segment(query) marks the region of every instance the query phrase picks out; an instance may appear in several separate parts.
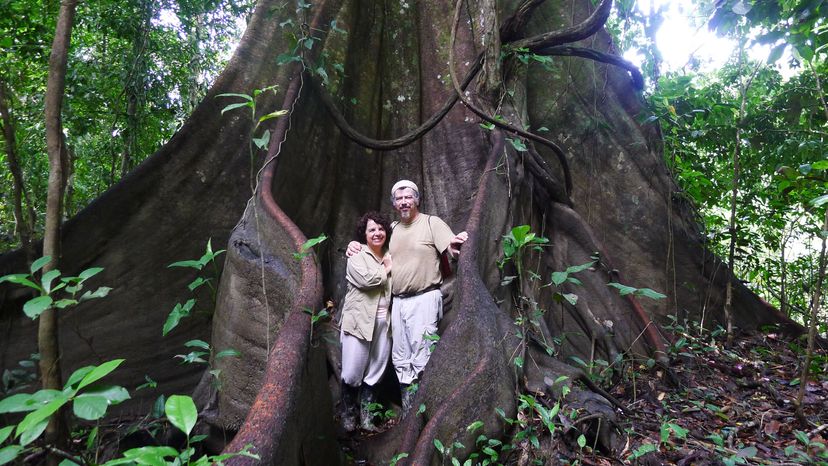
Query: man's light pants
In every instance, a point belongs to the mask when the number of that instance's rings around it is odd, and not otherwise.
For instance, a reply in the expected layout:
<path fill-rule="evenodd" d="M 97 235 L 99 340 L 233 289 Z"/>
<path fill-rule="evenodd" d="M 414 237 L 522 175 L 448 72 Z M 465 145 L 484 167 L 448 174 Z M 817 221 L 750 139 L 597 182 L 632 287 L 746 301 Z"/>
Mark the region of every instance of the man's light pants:
<path fill-rule="evenodd" d="M 394 298 L 391 315 L 392 345 L 392 362 L 400 384 L 409 384 L 416 380 L 429 360 L 435 340 L 427 338 L 437 335 L 437 324 L 442 315 L 442 292 L 439 289 L 408 298 Z"/>

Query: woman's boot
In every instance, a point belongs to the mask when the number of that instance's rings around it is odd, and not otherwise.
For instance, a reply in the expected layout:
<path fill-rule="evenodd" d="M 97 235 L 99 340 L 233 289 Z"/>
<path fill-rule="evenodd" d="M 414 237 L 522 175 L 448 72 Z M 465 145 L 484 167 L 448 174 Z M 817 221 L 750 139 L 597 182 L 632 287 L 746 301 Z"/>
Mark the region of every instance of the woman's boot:
<path fill-rule="evenodd" d="M 377 429 L 373 422 L 374 414 L 373 415 L 374 406 L 377 402 L 376 392 L 372 386 L 363 383 L 360 398 L 360 416 L 361 422 L 360 427 L 364 430 L 370 432 L 375 432 Z"/>
<path fill-rule="evenodd" d="M 341 419 L 343 428 L 347 432 L 352 432 L 356 429 L 358 408 L 357 407 L 358 387 L 352 387 L 343 381 L 341 384 L 340 402 L 341 408 Z"/>

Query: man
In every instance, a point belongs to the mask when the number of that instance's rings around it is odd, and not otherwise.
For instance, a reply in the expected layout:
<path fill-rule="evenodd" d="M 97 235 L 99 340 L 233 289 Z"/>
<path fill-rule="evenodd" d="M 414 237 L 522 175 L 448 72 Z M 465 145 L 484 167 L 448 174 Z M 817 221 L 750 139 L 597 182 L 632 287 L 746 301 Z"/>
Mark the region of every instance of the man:
<path fill-rule="evenodd" d="M 389 249 L 394 262 L 392 285 L 393 300 L 391 314 L 392 344 L 392 362 L 401 387 L 404 414 L 409 411 L 413 398 L 412 384 L 417 382 L 430 356 L 439 320 L 442 316 L 443 305 L 440 287 L 442 280 L 440 264 L 442 254 L 457 257 L 461 246 L 469 237 L 465 231 L 455 235 L 447 224 L 438 217 L 419 212 L 420 194 L 417 185 L 410 180 L 400 180 L 391 188 L 391 199 L 394 209 L 399 213 L 400 221 L 392 225 L 392 232 Z M 348 247 L 348 257 L 359 251 L 360 244 L 352 241 Z"/>

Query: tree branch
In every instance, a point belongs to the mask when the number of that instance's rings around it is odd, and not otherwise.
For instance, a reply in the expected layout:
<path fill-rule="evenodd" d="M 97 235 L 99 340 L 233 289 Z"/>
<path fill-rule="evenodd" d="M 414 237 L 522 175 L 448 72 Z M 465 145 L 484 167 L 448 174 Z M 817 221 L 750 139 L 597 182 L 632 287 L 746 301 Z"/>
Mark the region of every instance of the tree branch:
<path fill-rule="evenodd" d="M 414 142 L 430 130 L 444 118 L 458 100 L 458 94 L 452 94 L 438 111 L 416 129 L 399 138 L 387 140 L 380 140 L 367 137 L 359 132 L 348 123 L 329 95 L 316 79 L 311 78 L 310 81 L 314 90 L 320 98 L 337 126 L 349 139 L 362 146 L 370 149 L 387 151 L 398 149 Z M 465 90 L 481 69 L 482 62 L 479 57 L 470 70 L 463 82 L 461 89 Z"/>
<path fill-rule="evenodd" d="M 612 0 L 602 0 L 595 11 L 583 22 L 573 26 L 557 31 L 551 31 L 521 40 L 510 42 L 516 48 L 526 48 L 531 52 L 536 53 L 540 50 L 548 47 L 575 42 L 588 38 L 594 34 L 603 27 L 610 13 L 612 4 Z M 508 43 L 505 39 L 503 42 Z"/>
<path fill-rule="evenodd" d="M 522 32 L 534 12 L 545 0 L 524 0 L 523 2 L 510 17 L 505 20 L 500 30 L 501 40 L 505 43 L 523 38 Z"/>
<path fill-rule="evenodd" d="M 643 77 L 639 69 L 633 64 L 619 56 L 598 51 L 584 47 L 570 46 L 553 46 L 544 48 L 535 52 L 540 55 L 553 56 L 575 56 L 592 60 L 617 66 L 626 70 L 630 73 L 633 85 L 638 90 L 642 90 L 644 86 L 644 82 Z"/>

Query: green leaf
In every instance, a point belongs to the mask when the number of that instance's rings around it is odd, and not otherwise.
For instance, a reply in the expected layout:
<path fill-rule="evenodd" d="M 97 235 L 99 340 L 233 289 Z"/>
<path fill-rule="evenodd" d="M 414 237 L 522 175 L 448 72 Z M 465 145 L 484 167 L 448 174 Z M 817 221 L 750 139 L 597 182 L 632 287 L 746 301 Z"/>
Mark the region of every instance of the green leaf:
<path fill-rule="evenodd" d="M 38 271 L 48 264 L 51 260 L 51 256 L 43 256 L 32 263 L 30 267 L 30 272 L 32 276 Z"/>
<path fill-rule="evenodd" d="M 79 418 L 92 421 L 100 419 L 104 416 L 109 405 L 108 401 L 105 397 L 98 395 L 94 395 L 83 393 L 74 398 L 73 405 L 73 413 Z"/>
<path fill-rule="evenodd" d="M 577 439 L 577 443 L 579 447 L 580 448 L 584 448 L 586 445 L 586 438 L 582 433 Z"/>
<path fill-rule="evenodd" d="M 23 433 L 29 430 L 36 430 L 39 424 L 46 420 L 54 413 L 59 410 L 62 406 L 68 402 L 68 397 L 62 396 L 52 400 L 44 406 L 30 413 L 18 424 L 15 436 L 19 436 Z"/>
<path fill-rule="evenodd" d="M 39 408 L 39 403 L 36 402 L 30 394 L 25 394 L 21 393 L 21 394 L 12 395 L 0 401 L 0 413 L 5 413 L 24 412 L 33 411 Z"/>
<path fill-rule="evenodd" d="M 110 405 L 116 405 L 131 398 L 130 397 L 129 392 L 123 387 L 115 385 L 110 386 L 105 386 L 86 391 L 84 394 L 104 397 Z"/>
<path fill-rule="evenodd" d="M 23 451 L 24 447 L 20 445 L 10 445 L 1 449 L 0 450 L 0 465 L 6 464 L 11 462 Z"/>
<path fill-rule="evenodd" d="M 116 359 L 104 363 L 96 367 L 85 376 L 78 385 L 77 390 L 80 390 L 104 377 L 117 368 L 120 364 L 124 362 L 124 359 Z"/>
<path fill-rule="evenodd" d="M 278 110 L 273 112 L 272 112 L 265 115 L 259 118 L 258 122 L 261 123 L 263 122 L 271 119 L 280 117 L 287 114 L 289 110 Z"/>
<path fill-rule="evenodd" d="M 483 421 L 477 420 L 470 424 L 466 429 L 468 432 L 472 433 L 477 430 L 483 427 L 484 425 Z"/>
<path fill-rule="evenodd" d="M 69 459 L 63 459 L 59 464 L 58 466 L 80 466 L 78 463 Z"/>
<path fill-rule="evenodd" d="M 183 260 L 185 261 L 180 261 L 172 263 L 167 266 L 168 268 L 177 267 L 183 267 L 194 268 L 198 270 L 202 269 L 204 264 L 198 261 L 194 260 Z"/>
<path fill-rule="evenodd" d="M 31 319 L 35 319 L 41 315 L 45 311 L 50 308 L 53 302 L 52 298 L 49 296 L 38 296 L 26 302 L 23 308 L 24 313 Z"/>
<path fill-rule="evenodd" d="M 53 303 L 53 306 L 58 309 L 64 309 L 68 307 L 73 306 L 78 304 L 78 300 L 70 299 L 66 298 L 68 299 L 61 299 Z"/>
<path fill-rule="evenodd" d="M 20 445 L 27 445 L 35 440 L 40 437 L 45 430 L 48 425 L 49 421 L 48 419 L 44 419 L 32 427 L 21 434 L 19 440 Z"/>
<path fill-rule="evenodd" d="M 29 279 L 29 275 L 23 274 L 11 274 L 0 277 L 0 283 L 7 282 L 23 285 L 36 290 L 42 291 L 41 287 L 30 280 Z"/>
<path fill-rule="evenodd" d="M 83 281 L 84 281 L 98 274 L 102 271 L 105 270 L 101 267 L 93 267 L 83 271 L 79 274 L 79 278 Z"/>
<path fill-rule="evenodd" d="M 625 296 L 635 292 L 638 289 L 632 287 L 615 282 L 611 282 L 606 285 L 618 289 L 621 296 Z"/>
<path fill-rule="evenodd" d="M 558 272 L 553 272 L 551 275 L 551 281 L 557 286 L 559 286 L 565 282 L 568 276 L 567 272 L 556 271 Z"/>
<path fill-rule="evenodd" d="M 528 151 L 528 150 L 524 142 L 518 139 L 514 138 L 508 138 L 507 140 L 509 141 L 515 150 L 520 152 L 524 152 Z"/>
<path fill-rule="evenodd" d="M 234 349 L 226 349 L 216 354 L 215 359 L 218 360 L 227 357 L 240 357 L 241 355 L 242 354 L 238 351 Z"/>
<path fill-rule="evenodd" d="M 204 349 L 209 351 L 210 349 L 210 345 L 206 342 L 202 340 L 196 339 L 188 341 L 184 344 L 187 347 L 196 347 Z"/>
<path fill-rule="evenodd" d="M 173 395 L 166 401 L 165 408 L 165 412 L 171 424 L 172 424 L 187 435 L 189 435 L 196 422 L 198 414 L 194 403 L 191 397 L 180 395 Z"/>
<path fill-rule="evenodd" d="M 445 448 L 441 441 L 440 440 L 435 438 L 433 441 L 433 443 L 438 452 L 442 453 L 440 454 L 445 454 Z"/>
<path fill-rule="evenodd" d="M 271 134 L 269 130 L 265 130 L 260 138 L 253 138 L 252 140 L 256 146 L 260 149 L 264 149 L 268 146 L 270 139 Z"/>
<path fill-rule="evenodd" d="M 328 239 L 328 238 L 324 233 L 315 238 L 311 238 L 301 245 L 301 251 L 304 252 L 321 243 Z"/>
<path fill-rule="evenodd" d="M 245 94 L 237 93 L 221 93 L 223 94 L 219 94 L 215 97 L 238 97 L 251 102 L 253 101 L 253 97 L 249 95 Z"/>
<path fill-rule="evenodd" d="M 592 267 L 595 263 L 595 261 L 591 261 L 580 265 L 571 266 L 566 269 L 566 273 L 572 274 L 580 272 L 588 269 Z"/>
<path fill-rule="evenodd" d="M 78 369 L 73 372 L 67 380 L 64 387 L 70 387 L 74 385 L 84 378 L 87 374 L 93 370 L 97 366 L 93 366 L 85 366 Z"/>
<path fill-rule="evenodd" d="M 225 106 L 221 111 L 222 116 L 225 112 L 232 110 L 242 107 L 252 107 L 252 104 L 247 102 L 243 102 L 241 103 L 236 103 Z"/>
<path fill-rule="evenodd" d="M 828 202 L 828 194 L 817 197 L 809 202 L 813 205 L 816 207 L 820 207 Z"/>
<path fill-rule="evenodd" d="M 578 300 L 578 296 L 576 294 L 570 293 L 562 293 L 561 296 L 568 302 L 572 305 L 574 306 L 576 305 Z"/>
<path fill-rule="evenodd" d="M 102 286 L 93 292 L 87 291 L 80 297 L 80 301 L 84 301 L 92 299 L 102 298 L 107 296 L 112 289 L 111 287 Z"/>
<path fill-rule="evenodd" d="M 1 429 L 0 430 L 0 444 L 1 444 L 6 441 L 14 430 L 14 426 L 8 426 Z"/>
<path fill-rule="evenodd" d="M 649 288 L 641 288 L 635 291 L 635 295 L 642 296 L 657 300 L 666 298 L 666 295 L 655 291 Z"/>
<path fill-rule="evenodd" d="M 60 270 L 54 269 L 43 274 L 41 278 L 41 283 L 42 287 L 46 294 L 51 293 L 51 285 L 52 281 L 60 275 Z"/>

